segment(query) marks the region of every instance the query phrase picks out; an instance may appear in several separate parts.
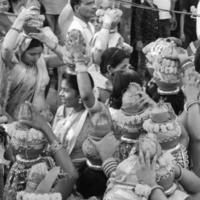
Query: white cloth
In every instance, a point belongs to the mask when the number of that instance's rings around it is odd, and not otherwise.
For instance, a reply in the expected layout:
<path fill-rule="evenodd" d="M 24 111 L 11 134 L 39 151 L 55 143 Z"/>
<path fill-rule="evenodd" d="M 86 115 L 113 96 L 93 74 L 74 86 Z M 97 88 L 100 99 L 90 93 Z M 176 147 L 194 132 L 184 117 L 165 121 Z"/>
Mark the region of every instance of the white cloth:
<path fill-rule="evenodd" d="M 68 154 L 71 154 L 74 148 L 78 137 L 81 132 L 82 129 L 88 114 L 88 112 L 87 110 L 83 110 L 70 116 L 59 120 L 60 119 L 55 119 L 53 127 L 53 130 L 56 136 L 59 138 L 60 142 L 66 146 L 66 151 L 67 149 Z M 62 106 L 58 108 L 58 112 L 61 113 L 63 113 L 63 109 L 66 107 Z"/>
<path fill-rule="evenodd" d="M 90 23 L 85 23 L 84 21 L 79 18 L 75 16 L 74 15 L 73 20 L 70 26 L 69 27 L 68 32 L 74 29 L 77 30 L 78 30 L 82 33 L 83 37 L 84 38 L 86 43 L 86 47 L 88 55 L 91 55 L 91 47 L 92 39 L 95 33 L 95 29 L 93 25 L 89 22 Z"/>
<path fill-rule="evenodd" d="M 161 9 L 170 10 L 171 8 L 171 0 L 153 0 L 154 4 L 157 5 L 158 8 Z M 167 19 L 171 19 L 171 15 L 170 12 L 164 11 L 159 11 L 159 19 L 162 20 Z"/>
<path fill-rule="evenodd" d="M 197 38 L 200 39 L 200 17 L 197 17 L 196 24 L 196 30 Z M 197 15 L 200 15 L 200 2 L 199 0 L 197 7 Z"/>

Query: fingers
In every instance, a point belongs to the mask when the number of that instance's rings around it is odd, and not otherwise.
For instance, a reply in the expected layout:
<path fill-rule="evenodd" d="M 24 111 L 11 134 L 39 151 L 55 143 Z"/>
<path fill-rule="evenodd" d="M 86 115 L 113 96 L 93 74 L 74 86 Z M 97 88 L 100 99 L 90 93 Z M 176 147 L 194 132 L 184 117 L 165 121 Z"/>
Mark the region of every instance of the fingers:
<path fill-rule="evenodd" d="M 140 148 L 139 153 L 139 162 L 141 166 L 145 166 L 145 164 L 144 153 L 143 152 Z"/>
<path fill-rule="evenodd" d="M 150 152 L 148 150 L 145 155 L 145 162 L 147 167 L 150 168 L 151 166 L 150 156 Z"/>
<path fill-rule="evenodd" d="M 157 155 L 155 154 L 154 158 L 153 158 L 151 166 L 153 170 L 156 170 L 156 165 L 157 159 Z"/>

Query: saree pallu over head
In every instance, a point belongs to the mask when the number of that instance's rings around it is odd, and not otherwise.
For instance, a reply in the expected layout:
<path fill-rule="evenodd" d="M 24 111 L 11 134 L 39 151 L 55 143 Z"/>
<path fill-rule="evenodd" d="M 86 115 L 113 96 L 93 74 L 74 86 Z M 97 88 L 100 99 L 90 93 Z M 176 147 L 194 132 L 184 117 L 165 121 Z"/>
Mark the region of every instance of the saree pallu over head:
<path fill-rule="evenodd" d="M 25 101 L 30 101 L 37 106 L 36 100 L 41 97 L 42 97 L 44 101 L 44 91 L 49 81 L 49 78 L 47 70 L 45 61 L 42 55 L 41 55 L 36 64 L 36 66 L 30 67 L 25 65 L 21 60 L 22 55 L 27 49 L 31 43 L 32 39 L 23 33 L 19 37 L 17 43 L 15 51 L 15 55 L 12 61 L 13 67 L 7 66 L 5 62 L 1 58 L 0 69 L 1 74 L 0 77 L 0 98 L 1 102 L 0 102 L 3 107 L 8 109 L 8 113 L 13 116 L 17 109 L 19 105 Z"/>

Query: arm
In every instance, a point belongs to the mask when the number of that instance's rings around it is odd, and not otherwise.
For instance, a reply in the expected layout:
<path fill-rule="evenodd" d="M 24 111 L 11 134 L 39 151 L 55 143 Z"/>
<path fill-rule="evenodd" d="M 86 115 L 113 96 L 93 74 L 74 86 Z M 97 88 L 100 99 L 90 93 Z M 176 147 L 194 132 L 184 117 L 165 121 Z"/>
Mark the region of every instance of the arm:
<path fill-rule="evenodd" d="M 76 65 L 77 79 L 80 95 L 83 102 L 87 108 L 92 108 L 94 106 L 95 102 L 95 97 L 93 93 L 93 90 L 91 82 L 89 75 L 87 71 L 87 66 L 83 63 L 85 62 L 76 62 Z"/>
<path fill-rule="evenodd" d="M 74 166 L 69 156 L 66 152 L 64 148 L 60 148 L 59 150 L 55 151 L 54 155 L 53 155 L 56 162 L 62 169 L 67 175 L 63 178 L 59 180 L 54 188 L 54 191 L 57 192 L 61 193 L 63 197 L 63 199 L 66 199 L 71 193 L 78 177 L 77 171 L 76 171 Z M 43 130 L 45 134 L 46 135 L 50 145 L 52 145 L 56 143 L 57 139 L 53 132 L 52 133 L 52 129 L 47 125 L 48 126 L 44 126 Z"/>
<path fill-rule="evenodd" d="M 136 9 L 135 22 L 135 30 L 136 44 L 136 48 L 138 51 L 142 51 L 141 50 L 143 46 L 142 40 L 143 41 L 142 35 L 143 37 L 142 28 L 142 23 L 144 11 L 143 9 L 138 8 Z"/>
<path fill-rule="evenodd" d="M 185 41 L 184 27 L 185 21 L 185 14 L 181 14 L 180 19 L 180 38 L 183 40 L 181 41 Z M 186 10 L 187 4 L 186 6 L 187 2 L 188 1 L 182 0 L 180 2 L 182 9 L 180 9 L 184 12 L 187 12 L 187 8 Z"/>
<path fill-rule="evenodd" d="M 57 165 L 61 167 L 64 173 L 68 174 L 65 178 L 58 182 L 58 184 L 54 189 L 57 191 L 62 193 L 64 199 L 69 196 L 71 192 L 78 177 L 77 171 L 76 170 L 69 156 L 64 149 L 61 144 L 59 144 L 58 140 L 52 131 L 51 127 L 49 126 L 43 116 L 40 115 L 31 104 L 28 103 L 31 109 L 32 116 L 32 120 L 22 120 L 21 122 L 28 126 L 39 130 L 43 132 L 48 141 L 50 145 L 51 150 Z M 66 184 L 61 186 L 61 184 L 65 184 L 64 183 Z"/>
<path fill-rule="evenodd" d="M 56 55 L 45 55 L 44 57 L 48 68 L 53 68 L 63 66 L 64 64 L 63 60 L 58 56 Z"/>
<path fill-rule="evenodd" d="M 25 22 L 28 17 L 28 14 L 29 10 L 27 9 L 23 9 L 21 13 L 18 16 L 14 22 L 11 28 L 6 35 L 3 42 L 2 47 L 2 51 L 1 49 L 2 54 L 2 58 L 7 62 L 13 61 L 12 60 L 14 52 L 15 47 L 16 49 L 17 42 L 19 35 L 23 28 L 23 26 Z"/>
<path fill-rule="evenodd" d="M 74 13 L 73 15 L 73 10 L 70 4 L 70 0 L 68 0 L 68 2 L 64 8 L 59 16 L 58 21 L 59 28 L 61 32 L 62 41 L 64 42 L 65 41 L 67 32 L 70 25 L 73 19 Z"/>
<path fill-rule="evenodd" d="M 200 178 L 195 174 L 191 171 L 190 171 L 187 169 L 186 169 L 176 166 L 175 169 L 175 178 L 179 177 L 178 178 L 179 183 L 184 187 L 184 188 L 187 193 L 192 194 L 200 193 Z"/>
<path fill-rule="evenodd" d="M 93 43 L 93 58 L 95 63 L 99 65 L 101 61 L 101 56 L 102 54 L 108 47 L 109 40 L 111 27 L 113 22 L 115 22 L 118 17 L 119 19 L 118 14 L 119 16 L 123 13 L 118 9 L 113 9 L 106 11 L 106 12 L 103 17 L 103 24 L 100 31 L 96 33 Z"/>

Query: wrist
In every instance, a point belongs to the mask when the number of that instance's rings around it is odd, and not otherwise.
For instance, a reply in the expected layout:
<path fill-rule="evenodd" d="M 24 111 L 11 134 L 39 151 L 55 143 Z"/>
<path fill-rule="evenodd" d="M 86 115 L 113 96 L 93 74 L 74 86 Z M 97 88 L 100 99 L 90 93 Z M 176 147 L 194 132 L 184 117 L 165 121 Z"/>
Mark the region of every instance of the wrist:
<path fill-rule="evenodd" d="M 22 30 L 24 25 L 25 21 L 21 19 L 16 19 L 13 24 L 12 26 Z"/>

